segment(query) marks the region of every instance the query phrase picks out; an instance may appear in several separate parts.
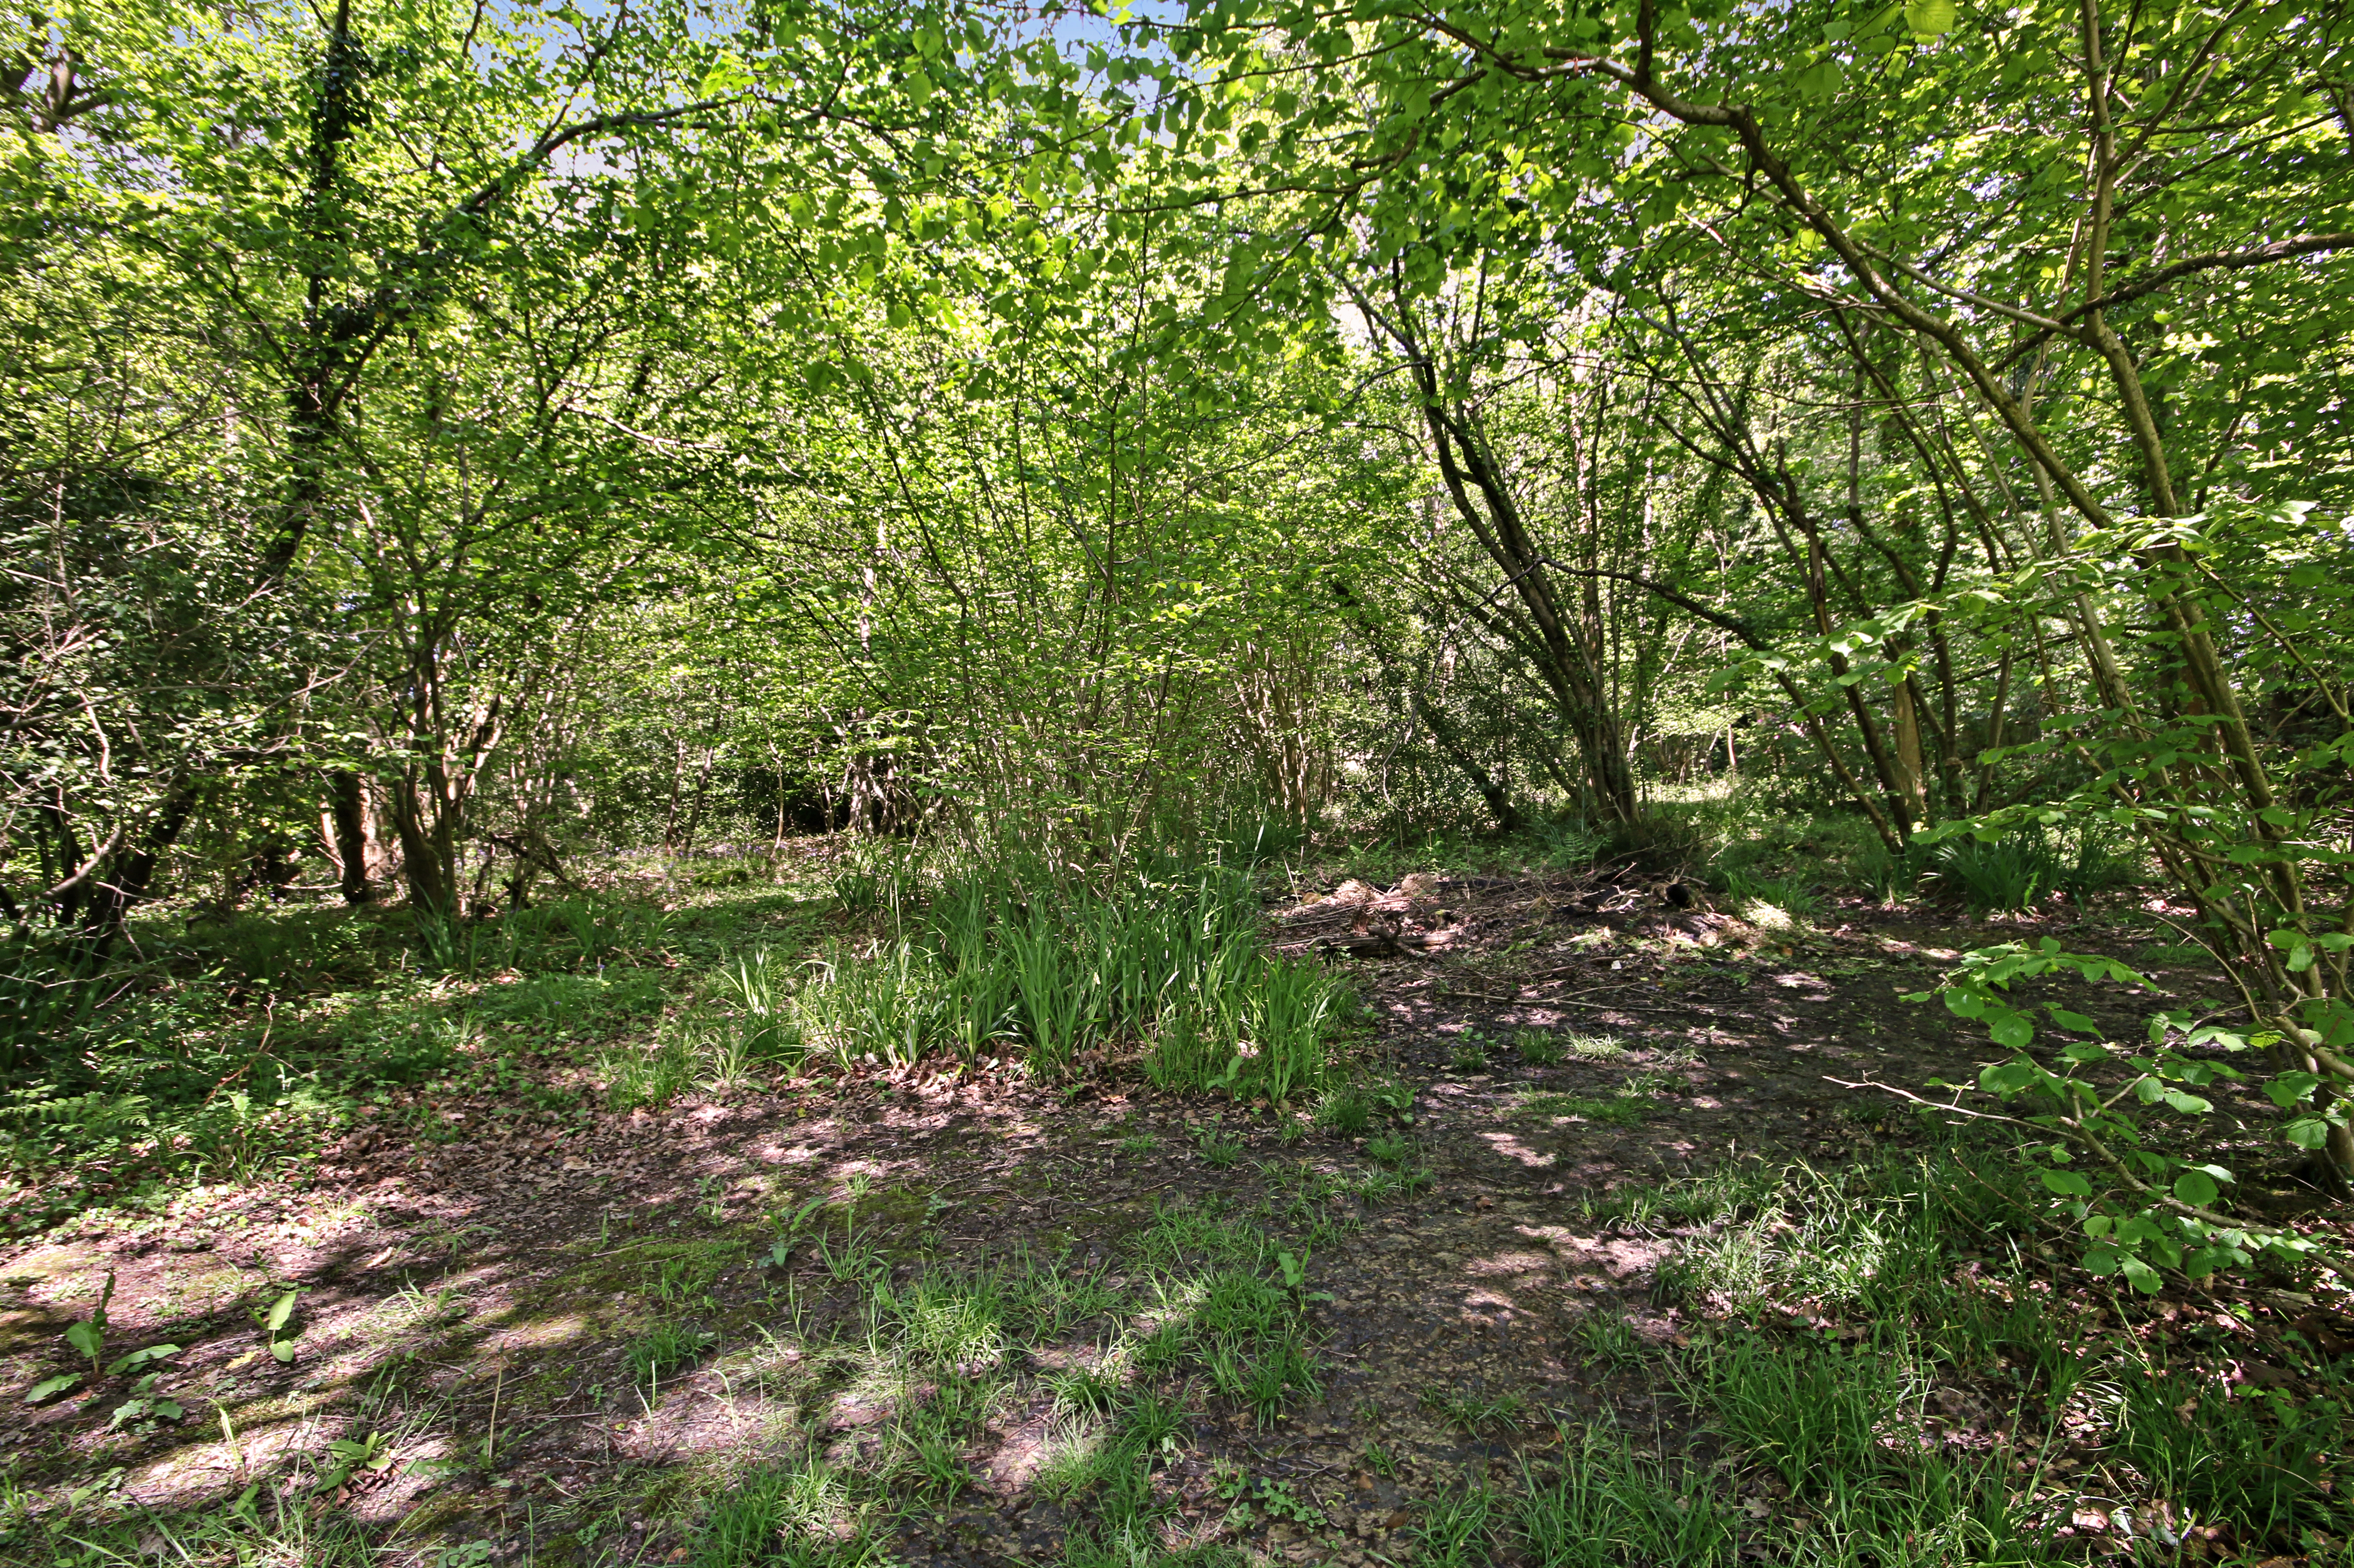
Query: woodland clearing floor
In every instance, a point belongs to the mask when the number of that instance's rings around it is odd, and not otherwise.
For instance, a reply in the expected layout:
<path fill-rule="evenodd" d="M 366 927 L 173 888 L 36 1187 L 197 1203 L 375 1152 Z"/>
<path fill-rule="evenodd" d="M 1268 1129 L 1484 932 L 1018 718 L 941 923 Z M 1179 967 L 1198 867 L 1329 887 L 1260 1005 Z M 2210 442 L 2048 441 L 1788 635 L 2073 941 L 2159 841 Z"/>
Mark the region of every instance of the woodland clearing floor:
<path fill-rule="evenodd" d="M 1007 1073 L 907 1072 L 685 1096 L 665 1107 L 562 1124 L 525 1096 L 429 1098 L 452 1142 L 356 1135 L 306 1190 L 215 1189 L 161 1221 L 58 1233 L 0 1255 L 0 1386 L 20 1390 L 74 1364 L 61 1333 L 90 1312 L 109 1270 L 108 1353 L 168 1340 L 183 1349 L 160 1385 L 182 1417 L 108 1419 L 131 1395 L 127 1375 L 44 1407 L 0 1402 L 0 1454 L 27 1517 L 154 1520 L 139 1550 L 164 1552 L 172 1519 L 229 1510 L 258 1487 L 359 1529 L 378 1563 L 657 1563 L 708 1560 L 705 1521 L 758 1466 L 797 1454 L 873 1473 L 872 1551 L 913 1564 L 1058 1560 L 1091 1525 L 1084 1459 L 1105 1441 L 1096 1389 L 1124 1377 L 1161 1388 L 1172 1413 L 1150 1469 L 1163 1545 L 1222 1543 L 1288 1562 L 1354 1564 L 1428 1554 L 1427 1506 L 1466 1485 L 1505 1484 L 1605 1415 L 1656 1450 L 1712 1457 L 1712 1436 L 1663 1364 L 1707 1311 L 1654 1288 L 1677 1227 L 1597 1213 L 1613 1197 L 1735 1164 L 1842 1163 L 1946 1137 L 1894 1099 L 1839 1084 L 1967 1077 L 1989 1053 L 1957 1018 L 1900 997 L 1928 989 L 1956 949 L 2022 933 L 1856 906 L 1779 931 L 1698 913 L 1596 911 L 1561 878 L 1441 878 L 1310 903 L 1275 916 L 1276 940 L 1292 951 L 1380 920 L 1462 933 L 1447 950 L 1345 964 L 1373 1011 L 1346 1051 L 1364 1085 L 1398 1087 L 1354 1136 L 1211 1097 L 1163 1095 L 1119 1063 L 1058 1087 Z M 1246 1393 L 1275 1352 L 1221 1369 L 1208 1351 L 1155 1357 L 1138 1325 L 1170 1321 L 1176 1284 L 1235 1266 L 1274 1277 L 1312 1363 Z M 2291 1379 L 2273 1351 L 2289 1327 L 2334 1356 L 2354 1327 L 2311 1299 L 2247 1286 L 2190 1302 L 2110 1303 L 2118 1317 L 2228 1310 L 2250 1380 Z M 1004 1335 L 940 1340 L 923 1282 L 989 1280 Z M 2133 1039 L 2150 998 L 2077 991 L 2053 991 Z M 1945 1409 L 1956 1433 L 2000 1428 L 1999 1397 L 1958 1389 Z M 299 1287 L 284 1365 L 254 1313 Z M 2221 982 L 2169 968 L 2151 977 L 2189 1003 Z M 1773 1484 L 1742 1479 L 1754 1514 L 1776 1507 Z M 2105 1550 L 2099 1516 L 2077 1520 L 2086 1551 Z M 970 1397 L 957 1422 L 917 1419 Z"/>

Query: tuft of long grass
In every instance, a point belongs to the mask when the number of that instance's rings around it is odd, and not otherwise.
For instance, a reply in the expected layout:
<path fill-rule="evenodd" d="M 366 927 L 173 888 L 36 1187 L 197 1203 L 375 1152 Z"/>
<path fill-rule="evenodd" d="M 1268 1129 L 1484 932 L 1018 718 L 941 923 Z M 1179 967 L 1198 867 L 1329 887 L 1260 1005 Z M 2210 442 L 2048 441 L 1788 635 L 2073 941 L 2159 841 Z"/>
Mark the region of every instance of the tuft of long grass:
<path fill-rule="evenodd" d="M 764 1467 L 740 1478 L 724 1493 L 706 1518 L 694 1545 L 693 1568 L 852 1568 L 880 1560 L 885 1545 L 866 1510 L 854 1501 L 845 1477 L 826 1466 L 804 1463 Z"/>
<path fill-rule="evenodd" d="M 1734 1562 L 1740 1539 L 1737 1514 L 1704 1471 L 1638 1451 L 1626 1435 L 1606 1425 L 1563 1429 L 1560 1464 L 1550 1477 L 1526 1474 L 1514 1520 L 1527 1556 L 1543 1568 L 1632 1568 L 1636 1565 L 1671 1564 L 1678 1568 L 1718 1568 Z"/>

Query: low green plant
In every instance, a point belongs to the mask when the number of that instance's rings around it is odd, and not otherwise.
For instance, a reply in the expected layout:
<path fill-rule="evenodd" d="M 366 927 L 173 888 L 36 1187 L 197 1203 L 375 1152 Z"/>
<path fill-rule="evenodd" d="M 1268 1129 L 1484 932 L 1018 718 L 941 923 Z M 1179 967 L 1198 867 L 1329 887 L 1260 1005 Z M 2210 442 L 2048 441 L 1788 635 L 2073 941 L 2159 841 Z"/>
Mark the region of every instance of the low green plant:
<path fill-rule="evenodd" d="M 2005 913 L 2027 910 L 2059 886 L 2062 874 L 2062 861 L 2041 832 L 2018 831 L 1989 841 L 1970 837 L 1949 838 L 1935 846 L 1931 854 L 1928 872 L 1941 890 L 1976 913 Z"/>
<path fill-rule="evenodd" d="M 1513 1045 L 1522 1064 L 1533 1066 L 1552 1066 L 1560 1064 L 1564 1057 L 1562 1044 L 1551 1031 L 1523 1027 L 1515 1033 Z"/>
<path fill-rule="evenodd" d="M 608 1102 L 617 1112 L 664 1106 L 693 1085 L 697 1070 L 697 1031 L 692 1019 L 664 1022 L 652 1041 L 620 1040 L 606 1044 L 599 1052 L 595 1072 L 604 1085 Z"/>
<path fill-rule="evenodd" d="M 93 1377 L 100 1374 L 109 1321 L 108 1309 L 116 1287 L 116 1273 L 110 1268 L 90 1317 L 69 1326 L 62 1335 L 69 1346 L 89 1359 Z"/>
<path fill-rule="evenodd" d="M 1377 1116 L 1412 1123 L 1416 1088 L 1411 1082 L 1396 1076 L 1376 1076 L 1364 1081 L 1362 1089 L 1372 1110 Z"/>
<path fill-rule="evenodd" d="M 1259 1520 L 1290 1522 L 1310 1527 L 1323 1526 L 1330 1517 L 1310 1499 L 1302 1499 L 1292 1481 L 1256 1475 L 1236 1466 L 1228 1466 L 1215 1474 L 1212 1488 L 1216 1497 L 1229 1504 L 1227 1520 L 1244 1529 Z"/>
<path fill-rule="evenodd" d="M 1590 1361 L 1613 1369 L 1637 1364 L 1645 1357 L 1646 1345 L 1631 1322 L 1623 1314 L 1597 1309 L 1578 1319 L 1572 1335 Z"/>
<path fill-rule="evenodd" d="M 1607 1425 L 1585 1424 L 1562 1429 L 1559 1465 L 1548 1475 L 1527 1472 L 1513 1521 L 1526 1557 L 1544 1568 L 1631 1568 L 1635 1565 L 1672 1564 L 1677 1568 L 1732 1568 L 1740 1546 L 1739 1513 L 1698 1466 L 1638 1452 L 1625 1436 Z"/>
<path fill-rule="evenodd" d="M 692 1546 L 692 1568 L 855 1568 L 883 1560 L 882 1545 L 870 1510 L 855 1502 L 846 1477 L 832 1467 L 807 1462 L 765 1466 L 734 1480 L 703 1520 Z"/>
<path fill-rule="evenodd" d="M 1416 1546 L 1415 1562 L 1428 1568 L 1486 1568 L 1500 1531 L 1500 1498 L 1480 1480 L 1442 1494 L 1425 1504 L 1413 1531 Z"/>
<path fill-rule="evenodd" d="M 320 1467 L 323 1473 L 312 1490 L 332 1492 L 362 1469 L 379 1473 L 388 1468 L 395 1460 L 393 1435 L 378 1430 L 363 1436 L 334 1439 L 328 1444 L 327 1463 Z"/>
<path fill-rule="evenodd" d="M 1511 1392 L 1490 1396 L 1466 1393 L 1458 1391 L 1427 1390 L 1421 1395 L 1422 1406 L 1469 1433 L 1491 1425 L 1513 1425 L 1522 1420 L 1526 1407 L 1522 1396 Z"/>
<path fill-rule="evenodd" d="M 1645 1119 L 1649 1110 L 1643 1098 L 1627 1095 L 1600 1097 L 1553 1091 L 1520 1094 L 1512 1102 L 1512 1114 L 1545 1118 L 1568 1118 L 1608 1125 L 1630 1125 Z"/>
<path fill-rule="evenodd" d="M 1079 1366 L 1049 1374 L 1045 1380 L 1058 1404 L 1068 1410 L 1098 1414 L 1110 1413 L 1121 1399 L 1122 1386 L 1119 1378 L 1098 1363 L 1092 1366 Z"/>
<path fill-rule="evenodd" d="M 1767 876 L 1754 869 L 1735 868 L 1719 874 L 1728 898 L 1742 911 L 1745 918 L 1757 919 L 1753 911 L 1759 909 L 1776 911 L 1792 919 L 1805 921 L 1819 916 L 1825 906 L 1821 895 L 1807 878 L 1791 874 Z"/>
<path fill-rule="evenodd" d="M 281 1363 L 290 1363 L 294 1358 L 299 1330 L 292 1330 L 292 1321 L 303 1289 L 290 1287 L 267 1307 L 257 1305 L 249 1308 L 249 1314 L 261 1330 L 265 1343 L 273 1358 Z"/>
<path fill-rule="evenodd" d="M 1569 1054 L 1585 1062 L 1604 1062 L 1620 1060 L 1628 1054 L 1627 1046 L 1616 1037 L 1606 1034 L 1596 1035 L 1570 1033 L 1563 1040 Z"/>
<path fill-rule="evenodd" d="M 2304 1399 L 2229 1397 L 2212 1375 L 2147 1361 L 2119 1379 L 2111 1455 L 2147 1479 L 2156 1494 L 2174 1500 L 2190 1524 L 2223 1525 L 2237 1539 L 2285 1550 L 2320 1534 L 2343 1535 L 2354 1515 L 2343 1498 L 2342 1436 L 2354 1411 L 2341 1393 Z"/>
<path fill-rule="evenodd" d="M 1319 1105 L 1316 1118 L 1319 1124 L 1343 1137 L 1363 1134 L 1373 1124 L 1373 1111 L 1369 1097 L 1359 1089 L 1349 1087 L 1328 1094 Z"/>
<path fill-rule="evenodd" d="M 806 1051 L 793 1010 L 795 975 L 788 960 L 773 948 L 763 947 L 736 956 L 715 971 L 710 982 L 712 992 L 735 1013 L 733 1048 L 752 1063 L 796 1065 Z"/>
<path fill-rule="evenodd" d="M 176 1421 L 186 1414 L 181 1404 L 158 1391 L 163 1373 L 152 1372 L 136 1379 L 130 1391 L 130 1397 L 112 1410 L 106 1430 L 111 1432 L 124 1425 L 154 1421 Z"/>
<path fill-rule="evenodd" d="M 1370 1205 L 1391 1200 L 1411 1197 L 1427 1188 L 1435 1178 L 1426 1167 L 1404 1162 L 1413 1158 L 1411 1150 L 1396 1168 L 1379 1167 L 1362 1172 L 1351 1181 L 1350 1188 L 1362 1201 Z"/>
<path fill-rule="evenodd" d="M 663 1376 L 693 1364 L 716 1340 L 716 1336 L 706 1330 L 675 1319 L 663 1319 L 639 1336 L 626 1347 L 623 1360 L 633 1382 L 658 1387 Z"/>
<path fill-rule="evenodd" d="M 1213 1126 L 1202 1129 L 1197 1133 L 1195 1142 L 1198 1154 L 1205 1163 L 1219 1169 L 1230 1168 L 1240 1160 L 1244 1148 L 1238 1140 L 1226 1134 L 1222 1128 Z"/>

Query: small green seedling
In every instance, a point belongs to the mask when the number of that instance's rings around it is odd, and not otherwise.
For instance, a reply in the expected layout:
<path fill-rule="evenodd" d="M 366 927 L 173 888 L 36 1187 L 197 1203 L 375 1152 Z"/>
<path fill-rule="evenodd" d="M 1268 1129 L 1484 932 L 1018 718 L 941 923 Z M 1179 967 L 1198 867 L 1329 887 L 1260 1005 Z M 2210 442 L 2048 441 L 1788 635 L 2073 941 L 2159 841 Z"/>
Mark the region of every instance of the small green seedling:
<path fill-rule="evenodd" d="M 313 1489 L 316 1491 L 332 1491 L 343 1485 L 359 1468 L 380 1472 L 393 1464 L 392 1439 L 389 1434 L 379 1431 L 368 1434 L 365 1438 L 334 1440 L 327 1446 L 331 1467 Z"/>
<path fill-rule="evenodd" d="M 176 1420 L 185 1414 L 185 1409 L 178 1402 L 156 1393 L 155 1390 L 163 1373 L 152 1372 L 137 1380 L 131 1390 L 133 1396 L 112 1412 L 107 1429 L 110 1433 L 126 1423 L 150 1419 Z"/>
<path fill-rule="evenodd" d="M 1214 1475 L 1216 1496 L 1232 1505 L 1227 1517 L 1231 1523 L 1246 1529 L 1253 1520 L 1254 1509 L 1268 1521 L 1286 1520 L 1315 1528 L 1327 1522 L 1327 1514 L 1311 1500 L 1299 1498 L 1291 1482 L 1255 1476 L 1241 1467 L 1222 1462 Z"/>
<path fill-rule="evenodd" d="M 825 1205 L 828 1200 L 822 1194 L 808 1201 L 788 1217 L 780 1218 L 779 1233 L 773 1241 L 769 1252 L 769 1267 L 782 1267 L 787 1266 L 797 1239 L 811 1220 Z"/>
<path fill-rule="evenodd" d="M 1239 1140 L 1225 1136 L 1222 1128 L 1213 1126 L 1202 1129 L 1196 1136 L 1197 1151 L 1204 1162 L 1214 1167 L 1222 1169 L 1233 1166 L 1241 1159 L 1243 1149 Z"/>
<path fill-rule="evenodd" d="M 110 1269 L 99 1301 L 90 1319 L 69 1326 L 63 1335 L 69 1345 L 90 1360 L 93 1377 L 100 1373 L 108 1319 L 107 1308 L 116 1287 L 116 1273 Z"/>
<path fill-rule="evenodd" d="M 258 1307 L 249 1308 L 250 1315 L 261 1329 L 271 1355 L 281 1363 L 291 1363 L 295 1354 L 294 1341 L 300 1334 L 286 1331 L 303 1289 L 298 1287 L 290 1288 L 266 1310 Z"/>

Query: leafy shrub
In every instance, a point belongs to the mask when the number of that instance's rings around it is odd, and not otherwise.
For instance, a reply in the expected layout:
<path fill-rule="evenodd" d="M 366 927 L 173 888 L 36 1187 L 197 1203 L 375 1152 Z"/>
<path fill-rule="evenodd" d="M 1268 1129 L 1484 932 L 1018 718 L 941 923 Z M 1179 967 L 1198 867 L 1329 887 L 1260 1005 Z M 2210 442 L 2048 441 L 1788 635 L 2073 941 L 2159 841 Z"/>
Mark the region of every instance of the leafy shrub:
<path fill-rule="evenodd" d="M 1807 879 L 1795 875 L 1767 876 L 1753 871 L 1736 868 L 1720 873 L 1726 894 L 1745 910 L 1760 905 L 1769 906 L 1797 919 L 1809 919 L 1820 915 L 1824 906 L 1822 897 Z"/>
<path fill-rule="evenodd" d="M 2031 909 L 2041 897 L 2057 887 L 2062 870 L 2061 859 L 2041 834 L 2015 832 L 1991 842 L 1971 838 L 1946 840 L 1933 852 L 1931 865 L 1941 889 L 1976 913 L 2009 913 Z"/>

